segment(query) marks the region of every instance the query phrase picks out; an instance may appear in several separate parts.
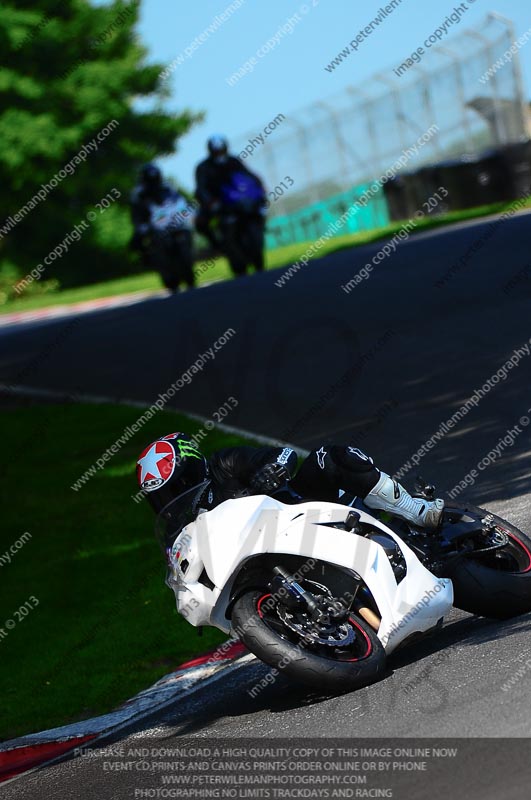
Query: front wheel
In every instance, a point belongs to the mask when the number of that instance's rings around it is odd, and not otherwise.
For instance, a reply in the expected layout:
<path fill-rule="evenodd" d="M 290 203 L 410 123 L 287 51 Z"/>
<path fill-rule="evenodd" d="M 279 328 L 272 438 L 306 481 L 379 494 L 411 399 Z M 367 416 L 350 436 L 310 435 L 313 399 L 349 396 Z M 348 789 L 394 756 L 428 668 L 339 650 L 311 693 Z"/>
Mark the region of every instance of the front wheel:
<path fill-rule="evenodd" d="M 226 219 L 222 225 L 223 235 L 223 251 L 225 256 L 229 262 L 230 267 L 235 277 L 241 277 L 245 275 L 247 270 L 247 257 L 241 245 L 238 221 L 236 220 L 228 222 Z"/>
<path fill-rule="evenodd" d="M 454 605 L 462 610 L 482 616 L 500 619 L 508 619 L 531 611 L 531 539 L 520 530 L 503 519 L 483 509 L 472 506 L 462 508 L 447 506 L 445 512 L 451 520 L 458 521 L 464 517 L 475 519 L 491 518 L 492 530 L 485 534 L 485 542 L 478 542 L 479 551 L 473 551 L 460 561 L 450 575 L 454 589 Z M 497 543 L 491 536 L 500 537 L 501 546 L 489 546 L 490 542 Z"/>
<path fill-rule="evenodd" d="M 242 235 L 242 243 L 249 262 L 252 264 L 257 272 L 264 270 L 264 221 L 260 219 L 251 219 L 247 223 L 244 233 Z"/>
<path fill-rule="evenodd" d="M 250 651 L 264 662 L 274 667 L 293 680 L 329 691 L 360 688 L 381 678 L 385 668 L 385 651 L 374 630 L 352 613 L 345 622 L 340 623 L 325 632 L 316 630 L 303 615 L 288 615 L 274 600 L 269 590 L 248 590 L 235 602 L 232 617 L 233 629 Z"/>

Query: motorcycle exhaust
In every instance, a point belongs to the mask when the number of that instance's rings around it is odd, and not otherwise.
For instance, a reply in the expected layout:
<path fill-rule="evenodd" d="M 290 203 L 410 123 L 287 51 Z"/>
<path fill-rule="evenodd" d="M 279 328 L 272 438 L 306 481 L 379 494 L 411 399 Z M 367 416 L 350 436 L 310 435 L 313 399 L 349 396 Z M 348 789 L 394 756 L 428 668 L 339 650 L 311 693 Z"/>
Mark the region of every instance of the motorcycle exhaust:
<path fill-rule="evenodd" d="M 365 606 L 358 602 L 353 605 L 357 613 L 377 632 L 379 629 L 381 622 L 381 618 L 371 609 Z"/>

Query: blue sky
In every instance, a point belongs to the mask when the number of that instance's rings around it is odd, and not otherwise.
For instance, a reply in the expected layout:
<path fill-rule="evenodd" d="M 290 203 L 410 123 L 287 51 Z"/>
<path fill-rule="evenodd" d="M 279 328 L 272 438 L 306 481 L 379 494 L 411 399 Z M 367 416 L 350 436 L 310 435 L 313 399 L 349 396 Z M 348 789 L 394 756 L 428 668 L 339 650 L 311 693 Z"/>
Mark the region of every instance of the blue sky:
<path fill-rule="evenodd" d="M 184 186 L 192 187 L 195 164 L 204 156 L 206 139 L 211 132 L 224 132 L 230 140 L 251 129 L 257 130 L 281 112 L 286 115 L 315 100 L 325 99 L 350 85 L 363 86 L 375 72 L 385 71 L 388 75 L 430 35 L 460 3 L 448 1 L 404 0 L 342 64 L 330 73 L 324 68 L 377 14 L 386 1 L 355 3 L 350 0 L 290 0 L 244 0 L 241 6 L 166 78 L 172 92 L 166 108 L 177 111 L 185 107 L 206 112 L 206 120 L 180 141 L 178 152 L 160 164 Z M 227 8 L 231 0 L 201 0 L 195 3 L 179 3 L 175 0 L 143 0 L 139 31 L 150 52 L 150 60 L 170 65 L 212 21 Z M 453 35 L 464 29 L 477 27 L 490 11 L 495 11 L 513 20 L 517 37 L 531 28 L 531 0 L 465 0 L 466 11 L 444 38 L 449 45 Z M 258 61 L 252 72 L 230 87 L 226 80 L 297 12 L 301 21 L 292 22 L 293 30 L 282 37 L 274 49 Z M 526 96 L 531 97 L 531 39 L 520 51 Z M 299 12 L 302 4 L 307 13 Z"/>

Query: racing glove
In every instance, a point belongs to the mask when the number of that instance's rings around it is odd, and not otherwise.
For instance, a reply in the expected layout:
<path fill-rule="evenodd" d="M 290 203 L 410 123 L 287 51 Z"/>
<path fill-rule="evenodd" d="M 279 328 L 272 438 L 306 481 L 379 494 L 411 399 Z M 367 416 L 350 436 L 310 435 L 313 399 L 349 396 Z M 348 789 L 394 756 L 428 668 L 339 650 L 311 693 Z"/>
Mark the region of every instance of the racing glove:
<path fill-rule="evenodd" d="M 264 466 L 251 478 L 250 483 L 251 489 L 256 492 L 266 494 L 276 491 L 288 481 L 290 477 L 290 473 L 288 469 L 284 464 L 272 463 Z"/>

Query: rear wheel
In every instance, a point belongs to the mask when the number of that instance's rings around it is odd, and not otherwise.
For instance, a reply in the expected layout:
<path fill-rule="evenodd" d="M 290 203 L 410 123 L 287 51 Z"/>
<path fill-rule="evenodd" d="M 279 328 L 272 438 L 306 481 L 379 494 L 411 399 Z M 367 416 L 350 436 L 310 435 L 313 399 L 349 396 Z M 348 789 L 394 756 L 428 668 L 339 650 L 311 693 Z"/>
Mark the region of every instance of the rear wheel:
<path fill-rule="evenodd" d="M 517 528 L 501 518 L 483 509 L 471 506 L 460 508 L 447 506 L 445 513 L 457 520 L 465 515 L 477 519 L 491 518 L 491 531 L 485 530 L 484 550 L 476 550 L 461 560 L 450 575 L 454 588 L 454 605 L 463 610 L 486 617 L 505 619 L 531 611 L 531 538 Z"/>
<path fill-rule="evenodd" d="M 275 600 L 269 590 L 252 589 L 244 593 L 235 603 L 232 616 L 233 627 L 249 650 L 266 663 L 274 667 L 293 680 L 329 691 L 360 688 L 382 677 L 385 666 L 385 651 L 375 631 L 352 612 L 345 620 L 324 628 L 316 626 L 307 613 L 290 611 Z"/>

